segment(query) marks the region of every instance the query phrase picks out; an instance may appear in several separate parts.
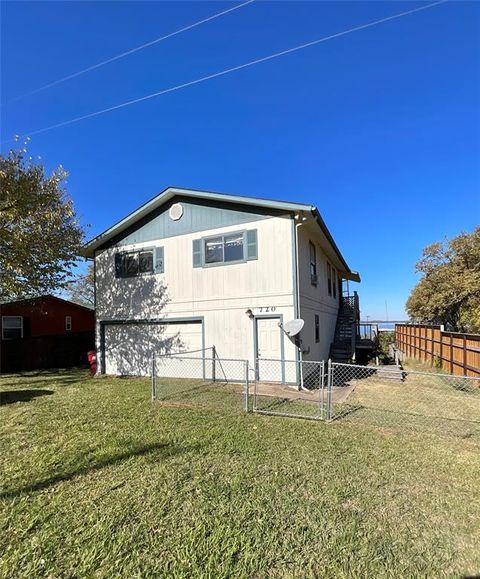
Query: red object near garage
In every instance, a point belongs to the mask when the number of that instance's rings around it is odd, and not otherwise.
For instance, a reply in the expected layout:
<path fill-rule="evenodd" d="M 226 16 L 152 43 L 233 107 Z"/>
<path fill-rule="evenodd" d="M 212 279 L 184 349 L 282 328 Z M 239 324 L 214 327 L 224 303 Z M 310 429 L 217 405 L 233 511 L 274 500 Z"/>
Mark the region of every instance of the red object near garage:
<path fill-rule="evenodd" d="M 92 351 L 88 351 L 87 354 L 88 362 L 90 366 L 90 370 L 92 375 L 95 375 L 97 371 L 97 361 L 96 352 L 97 351 L 93 350 Z"/>

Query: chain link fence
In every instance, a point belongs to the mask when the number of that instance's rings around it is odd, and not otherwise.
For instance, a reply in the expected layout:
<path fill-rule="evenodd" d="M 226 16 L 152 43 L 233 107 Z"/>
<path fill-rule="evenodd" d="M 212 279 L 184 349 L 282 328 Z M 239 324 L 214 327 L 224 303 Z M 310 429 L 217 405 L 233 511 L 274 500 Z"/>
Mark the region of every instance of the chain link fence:
<path fill-rule="evenodd" d="M 226 412 L 249 411 L 264 414 L 367 425 L 394 431 L 435 434 L 460 437 L 480 443 L 480 379 L 433 372 L 423 372 L 404 370 L 398 366 L 366 366 L 318 361 L 258 359 L 250 366 L 247 360 L 218 358 L 213 348 L 199 352 L 164 356 L 154 356 L 152 360 L 152 399 L 168 406 L 208 408 Z"/>
<path fill-rule="evenodd" d="M 357 423 L 364 423 L 392 430 L 408 431 L 418 433 L 427 432 L 473 439 L 480 442 L 480 379 L 433 372 L 421 372 L 404 370 L 397 366 L 362 366 L 332 362 L 329 374 L 329 396 L 330 405 L 327 411 L 327 419 L 334 421 L 342 420 Z"/>
<path fill-rule="evenodd" d="M 249 387 L 248 364 L 247 360 L 229 359 L 221 359 L 216 356 L 214 350 L 194 356 L 190 353 L 162 356 L 154 355 L 152 359 L 152 399 L 168 406 L 189 407 L 198 407 L 229 411 L 248 411 Z"/>
<path fill-rule="evenodd" d="M 321 420 L 326 418 L 327 401 L 326 396 L 327 377 L 325 371 L 325 363 L 321 361 L 309 361 L 257 359 L 255 365 L 255 379 L 253 391 L 253 411 L 259 413 Z"/>

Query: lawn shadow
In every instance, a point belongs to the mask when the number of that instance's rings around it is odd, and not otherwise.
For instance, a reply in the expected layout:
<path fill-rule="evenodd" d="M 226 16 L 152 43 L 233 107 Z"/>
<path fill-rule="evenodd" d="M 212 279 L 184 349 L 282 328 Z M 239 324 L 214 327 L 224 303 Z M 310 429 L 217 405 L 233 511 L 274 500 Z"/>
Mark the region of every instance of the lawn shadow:
<path fill-rule="evenodd" d="M 362 405 L 349 404 L 349 405 L 337 410 L 338 414 L 334 414 L 331 420 L 332 422 L 338 420 L 345 418 L 350 415 L 358 412 L 365 409 L 366 407 Z"/>
<path fill-rule="evenodd" d="M 67 386 L 74 383 L 82 381 L 90 377 L 89 370 L 81 368 L 73 371 L 69 370 L 56 370 L 42 371 L 27 373 L 10 374 L 6 375 L 0 375 L 0 385 L 3 387 L 17 387 L 23 384 L 33 387 L 44 385 L 44 386 L 52 384 L 56 386 Z"/>
<path fill-rule="evenodd" d="M 0 499 L 5 498 L 14 498 L 26 494 L 40 491 L 55 485 L 61 482 L 69 481 L 81 476 L 96 472 L 104 468 L 121 463 L 133 457 L 139 457 L 148 455 L 152 455 L 151 460 L 157 459 L 162 460 L 196 448 L 195 446 L 185 447 L 175 446 L 170 443 L 154 443 L 140 446 L 131 450 L 108 457 L 93 464 L 88 465 L 66 473 L 61 473 L 51 477 L 17 489 L 9 490 L 0 493 Z"/>
<path fill-rule="evenodd" d="M 0 406 L 11 404 L 18 402 L 28 402 L 37 397 L 48 395 L 51 395 L 55 392 L 51 390 L 39 389 L 32 390 L 28 390 L 0 391 Z"/>

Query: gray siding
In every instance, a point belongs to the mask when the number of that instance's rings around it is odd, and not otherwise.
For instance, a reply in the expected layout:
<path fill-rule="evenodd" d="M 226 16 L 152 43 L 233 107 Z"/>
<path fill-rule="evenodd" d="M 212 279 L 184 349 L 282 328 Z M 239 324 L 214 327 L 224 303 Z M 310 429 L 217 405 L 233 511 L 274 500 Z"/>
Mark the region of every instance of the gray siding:
<path fill-rule="evenodd" d="M 248 223 L 267 218 L 271 216 L 263 212 L 246 211 L 243 207 L 236 208 L 230 204 L 230 208 L 209 205 L 200 202 L 196 203 L 179 199 L 173 200 L 182 204 L 184 211 L 182 218 L 177 221 L 170 219 L 168 211 L 172 203 L 167 204 L 158 213 L 142 224 L 135 230 L 116 240 L 116 245 L 128 245 L 153 241 L 181 235 Z"/>

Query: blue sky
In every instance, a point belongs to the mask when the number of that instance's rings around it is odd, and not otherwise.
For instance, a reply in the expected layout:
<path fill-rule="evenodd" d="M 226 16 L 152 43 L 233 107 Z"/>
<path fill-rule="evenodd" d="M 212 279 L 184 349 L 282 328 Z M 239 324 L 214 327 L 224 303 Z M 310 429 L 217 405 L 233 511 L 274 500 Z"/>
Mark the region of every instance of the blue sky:
<path fill-rule="evenodd" d="M 31 155 L 41 155 L 49 169 L 61 163 L 70 173 L 68 188 L 83 222 L 90 225 L 88 236 L 97 234 L 168 185 L 310 202 L 319 208 L 352 269 L 361 272 L 360 298 L 363 316 L 384 318 L 386 300 L 390 319 L 404 317 L 404 302 L 416 281 L 413 266 L 425 244 L 472 229 L 480 220 L 480 7 L 478 3 L 453 1 L 364 30 L 180 91 L 35 136 L 30 143 Z M 190 31 L 60 85 L 6 105 L 1 108 L 2 140 L 117 104 L 300 44 L 425 4 L 420 2 L 256 2 Z M 40 86 L 235 5 L 227 2 L 35 2 L 3 2 L 1 6 L 1 103 Z"/>

